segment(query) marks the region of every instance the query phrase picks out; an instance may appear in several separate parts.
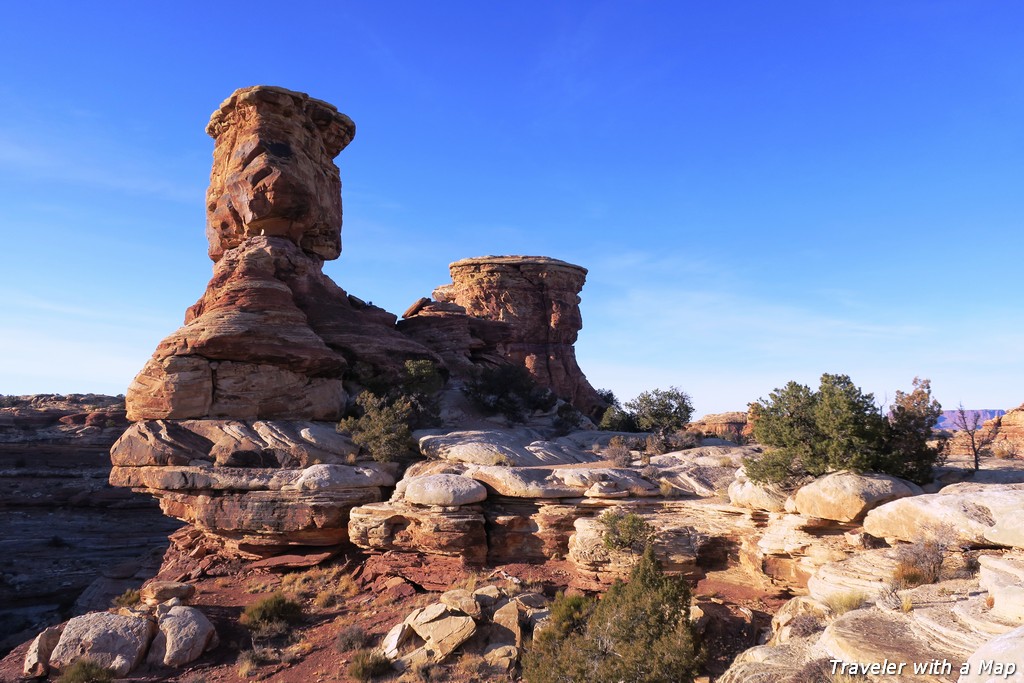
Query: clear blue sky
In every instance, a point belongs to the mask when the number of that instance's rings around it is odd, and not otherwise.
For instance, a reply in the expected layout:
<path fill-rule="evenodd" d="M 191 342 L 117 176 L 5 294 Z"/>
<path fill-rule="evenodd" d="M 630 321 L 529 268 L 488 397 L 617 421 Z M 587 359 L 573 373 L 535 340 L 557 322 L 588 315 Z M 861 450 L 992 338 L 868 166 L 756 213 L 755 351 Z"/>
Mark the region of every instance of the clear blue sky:
<path fill-rule="evenodd" d="M 187 2 L 7 3 L 0 31 L 0 393 L 123 391 L 160 339 L 180 325 L 186 307 L 199 297 L 212 270 L 205 247 L 203 202 L 213 144 L 203 130 L 209 115 L 236 87 L 277 84 L 332 102 L 357 122 L 357 139 L 338 159 L 344 185 L 344 254 L 326 270 L 347 291 L 397 312 L 448 280 L 447 263 L 466 256 L 513 253 L 550 255 L 588 267 L 578 357 L 591 382 L 628 399 L 645 387 L 676 385 L 692 394 L 698 413 L 738 409 L 792 379 L 815 385 L 821 372 L 844 372 L 881 399 L 920 376 L 929 377 L 943 406 L 1010 408 L 1024 401 L 1024 326 L 1019 288 L 1024 231 L 1024 4 L 982 0 L 706 1 L 581 3 L 381 2 Z"/>

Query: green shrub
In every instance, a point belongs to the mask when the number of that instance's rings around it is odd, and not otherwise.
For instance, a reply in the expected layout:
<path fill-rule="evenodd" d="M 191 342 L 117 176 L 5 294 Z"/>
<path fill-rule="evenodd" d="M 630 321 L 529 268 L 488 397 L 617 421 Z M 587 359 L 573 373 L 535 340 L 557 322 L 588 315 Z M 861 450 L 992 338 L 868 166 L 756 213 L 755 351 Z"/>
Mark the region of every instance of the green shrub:
<path fill-rule="evenodd" d="M 114 680 L 114 672 L 110 669 L 103 667 L 96 663 L 88 659 L 83 658 L 76 661 L 64 669 L 61 675 L 57 680 L 57 683 L 108 683 Z"/>
<path fill-rule="evenodd" d="M 403 397 L 409 401 L 412 410 L 411 419 L 411 426 L 418 428 L 440 425 L 440 410 L 437 394 L 445 386 L 445 378 L 434 363 L 428 360 L 407 360 L 404 365 L 401 383 L 396 392 L 392 392 L 395 399 Z"/>
<path fill-rule="evenodd" d="M 654 528 L 641 516 L 634 513 L 624 513 L 618 510 L 608 510 L 598 518 L 605 528 L 603 534 L 604 545 L 611 550 L 628 550 L 634 553 L 640 553 L 650 544 L 654 536 Z"/>
<path fill-rule="evenodd" d="M 464 393 L 475 407 L 486 414 L 501 414 L 512 422 L 523 422 L 529 414 L 535 411 L 551 410 L 557 400 L 554 394 L 547 389 L 537 385 L 527 370 L 522 366 L 508 364 L 481 369 L 475 377 L 467 383 Z"/>
<path fill-rule="evenodd" d="M 113 605 L 117 607 L 130 607 L 138 604 L 141 599 L 140 591 L 136 589 L 127 589 L 121 594 L 113 599 Z"/>
<path fill-rule="evenodd" d="M 378 652 L 369 650 L 362 650 L 354 654 L 348 670 L 349 675 L 359 681 L 367 681 L 380 676 L 391 670 L 391 662 L 382 654 Z"/>
<path fill-rule="evenodd" d="M 571 404 L 567 402 L 562 402 L 557 408 L 554 426 L 561 434 L 566 434 L 579 427 L 580 422 L 582 418 L 582 413 Z"/>
<path fill-rule="evenodd" d="M 750 406 L 754 438 L 768 448 L 763 455 L 745 461 L 747 475 L 754 481 L 787 484 L 804 475 L 818 476 L 830 471 L 848 469 L 856 472 L 877 471 L 923 483 L 928 481 L 943 449 L 927 445 L 942 408 L 931 397 L 929 380 L 914 379 L 914 391 L 909 394 L 897 392 L 893 408 L 887 417 L 875 404 L 873 393 L 863 393 L 846 375 L 823 374 L 817 392 L 793 381 Z"/>
<path fill-rule="evenodd" d="M 635 415 L 622 409 L 617 405 L 612 405 L 605 409 L 599 424 L 600 429 L 606 431 L 629 432 L 637 432 L 641 431 L 636 423 Z"/>
<path fill-rule="evenodd" d="M 288 625 L 301 620 L 303 616 L 303 608 L 299 603 L 287 598 L 283 593 L 275 593 L 246 607 L 240 618 L 240 623 L 259 635 L 276 635 L 284 632 Z"/>
<path fill-rule="evenodd" d="M 390 462 L 411 452 L 414 447 L 410 425 L 413 419 L 414 410 L 409 398 L 403 397 L 392 400 L 365 391 L 357 397 L 356 402 L 362 411 L 362 416 L 345 418 L 338 424 L 338 430 L 350 433 L 354 442 L 369 453 L 373 459 L 379 462 Z"/>
<path fill-rule="evenodd" d="M 625 404 L 626 409 L 633 413 L 640 429 L 644 431 L 653 431 L 664 434 L 682 430 L 689 421 L 694 409 L 689 395 L 675 387 L 671 387 L 667 390 L 657 389 L 642 392 L 634 399 Z"/>
<path fill-rule="evenodd" d="M 523 658 L 523 677 L 531 683 L 552 683 L 568 681 L 586 681 L 590 683 L 658 683 L 667 682 L 692 683 L 702 658 L 689 618 L 690 592 L 684 578 L 665 576 L 649 547 L 632 572 L 628 583 L 616 582 L 599 602 L 589 598 L 558 596 L 552 606 L 549 626 L 537 634 Z"/>

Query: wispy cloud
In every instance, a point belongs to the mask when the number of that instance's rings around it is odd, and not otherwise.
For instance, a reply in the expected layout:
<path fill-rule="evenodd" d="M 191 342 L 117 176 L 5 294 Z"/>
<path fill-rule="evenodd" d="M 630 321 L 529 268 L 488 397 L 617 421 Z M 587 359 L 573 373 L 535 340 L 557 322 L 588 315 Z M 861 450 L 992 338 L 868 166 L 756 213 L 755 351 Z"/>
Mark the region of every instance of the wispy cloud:
<path fill-rule="evenodd" d="M 203 199 L 203 186 L 199 184 L 181 183 L 166 177 L 160 177 L 152 171 L 141 168 L 137 161 L 127 158 L 92 159 L 76 155 L 74 145 L 59 148 L 38 142 L 21 142 L 11 132 L 0 132 L 0 175 L 11 174 L 39 179 L 131 194 L 149 196 L 175 202 L 193 204 Z"/>
<path fill-rule="evenodd" d="M 1024 320 L 1005 320 L 998 332 L 991 329 L 991 321 L 926 317 L 923 312 L 911 318 L 864 305 L 855 292 L 826 292 L 818 305 L 804 299 L 769 299 L 752 284 L 738 290 L 697 287 L 689 280 L 672 286 L 660 278 L 648 283 L 642 274 L 629 280 L 615 278 L 617 286 L 605 281 L 603 288 L 613 293 L 599 300 L 585 299 L 583 309 L 585 326 L 577 346 L 582 367 L 596 384 L 611 387 L 627 398 L 646 388 L 676 384 L 693 394 L 699 410 L 709 412 L 737 409 L 791 379 L 814 385 L 822 372 L 844 372 L 881 399 L 908 385 L 914 375 L 930 376 L 940 400 L 953 406 L 965 397 L 973 404 L 1014 405 L 1022 398 L 1013 377 L 1024 378 L 1024 363 L 1017 352 L 1024 342 Z"/>

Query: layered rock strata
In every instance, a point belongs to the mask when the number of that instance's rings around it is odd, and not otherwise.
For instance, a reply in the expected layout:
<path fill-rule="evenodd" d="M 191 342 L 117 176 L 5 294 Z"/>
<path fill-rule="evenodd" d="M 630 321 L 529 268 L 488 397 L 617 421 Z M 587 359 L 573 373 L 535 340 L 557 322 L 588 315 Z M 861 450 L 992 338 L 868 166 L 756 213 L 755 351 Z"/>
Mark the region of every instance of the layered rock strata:
<path fill-rule="evenodd" d="M 163 511 L 227 542 L 229 549 L 246 554 L 266 555 L 294 545 L 325 546 L 347 541 L 348 511 L 354 506 L 381 500 L 383 490 L 394 485 L 395 467 L 372 462 L 349 465 L 358 449 L 347 436 L 337 433 L 331 424 L 298 421 L 154 420 L 134 424 L 111 449 L 111 484 L 147 491 L 158 498 Z"/>
<path fill-rule="evenodd" d="M 341 254 L 340 172 L 332 159 L 354 138 L 354 124 L 330 104 L 281 88 L 260 86 L 238 90 L 215 111 L 206 130 L 216 142 L 207 202 L 207 236 L 215 270 L 204 294 L 186 313 L 185 325 L 162 341 L 127 391 L 127 417 L 134 422 L 111 450 L 111 483 L 155 494 L 166 514 L 190 523 L 231 553 L 265 556 L 295 545 L 332 546 L 347 539 L 348 510 L 353 506 L 381 500 L 383 489 L 394 484 L 394 471 L 374 464 L 355 464 L 358 448 L 333 427 L 349 405 L 346 383 L 397 378 L 406 360 L 427 359 L 441 364 L 436 354 L 395 330 L 396 317 L 347 294 L 322 272 L 323 261 Z"/>
<path fill-rule="evenodd" d="M 749 512 L 720 502 L 718 491 L 724 489 L 748 449 L 705 448 L 653 457 L 645 470 L 580 463 L 570 434 L 559 444 L 564 451 L 548 447 L 552 461 L 545 466 L 493 465 L 493 451 L 480 447 L 485 434 L 465 432 L 466 450 L 459 450 L 454 435 L 434 456 L 440 458 L 455 450 L 461 457 L 414 464 L 397 485 L 390 501 L 355 507 L 350 514 L 349 535 L 352 542 L 372 553 L 420 555 L 461 559 L 474 564 L 497 564 L 568 559 L 575 571 L 574 586 L 594 591 L 628 575 L 634 558 L 628 552 L 611 550 L 603 545 L 604 526 L 596 519 L 610 508 L 639 514 L 657 530 L 655 551 L 669 572 L 697 576 L 708 566 L 722 564 L 737 551 L 732 537 L 754 532 L 756 524 Z"/>

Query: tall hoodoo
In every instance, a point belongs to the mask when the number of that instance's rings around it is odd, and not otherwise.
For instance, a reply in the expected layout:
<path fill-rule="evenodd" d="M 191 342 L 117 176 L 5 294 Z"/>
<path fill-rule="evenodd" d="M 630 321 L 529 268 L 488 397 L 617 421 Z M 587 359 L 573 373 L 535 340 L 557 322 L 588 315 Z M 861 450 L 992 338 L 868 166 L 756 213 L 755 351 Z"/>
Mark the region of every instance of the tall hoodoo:
<path fill-rule="evenodd" d="M 332 159 L 354 138 L 355 124 L 329 104 L 282 88 L 259 86 L 237 90 L 213 115 L 207 130 L 215 140 L 213 169 L 207 195 L 209 252 L 215 263 L 213 276 L 203 296 L 187 313 L 184 326 L 164 340 L 129 388 L 126 400 L 130 420 L 215 418 L 337 420 L 348 401 L 342 379 L 350 379 L 356 364 L 371 374 L 395 373 L 406 359 L 437 359 L 436 355 L 395 331 L 396 316 L 351 297 L 321 272 L 323 260 L 337 258 L 341 250 L 341 203 L 339 170 Z"/>
<path fill-rule="evenodd" d="M 148 490 L 159 498 L 164 512 L 192 524 L 207 536 L 245 553 L 269 554 L 291 544 L 328 545 L 345 541 L 349 507 L 380 499 L 382 487 L 393 484 L 393 472 L 374 463 L 347 465 L 357 449 L 347 436 L 336 433 L 333 424 L 345 411 L 349 396 L 345 383 L 396 377 L 408 359 L 428 359 L 441 364 L 439 356 L 396 330 L 396 316 L 350 296 L 322 272 L 323 260 L 337 258 L 341 249 L 340 175 L 333 159 L 353 138 L 355 125 L 331 105 L 283 88 L 260 86 L 235 91 L 213 115 L 207 130 L 215 141 L 213 169 L 207 198 L 209 254 L 215 262 L 213 276 L 200 300 L 187 310 L 184 325 L 164 340 L 129 387 L 126 402 L 131 426 L 111 449 L 113 484 Z"/>

